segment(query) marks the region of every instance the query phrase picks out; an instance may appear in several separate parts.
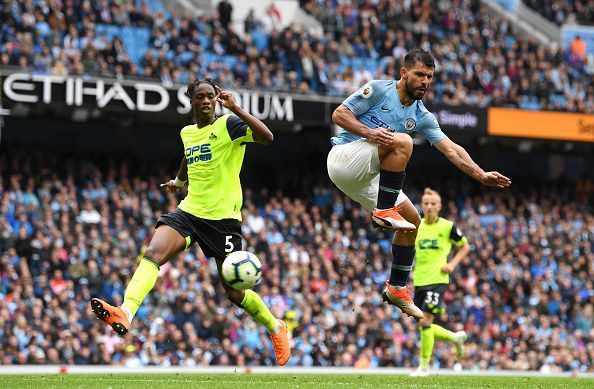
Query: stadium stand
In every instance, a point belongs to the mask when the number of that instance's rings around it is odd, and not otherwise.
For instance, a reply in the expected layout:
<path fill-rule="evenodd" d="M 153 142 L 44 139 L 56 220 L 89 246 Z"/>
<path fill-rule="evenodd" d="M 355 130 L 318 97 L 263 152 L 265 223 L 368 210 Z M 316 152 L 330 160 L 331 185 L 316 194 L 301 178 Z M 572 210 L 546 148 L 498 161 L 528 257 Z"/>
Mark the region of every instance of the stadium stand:
<path fill-rule="evenodd" d="M 275 29 L 281 15 L 270 9 L 250 13 L 241 35 L 217 15 L 194 17 L 170 13 L 159 0 L 84 1 L 7 0 L 0 3 L 0 68 L 31 73 L 161 81 L 164 85 L 184 84 L 196 75 L 213 77 L 225 88 L 297 92 L 346 96 L 371 78 L 397 77 L 397 66 L 408 48 L 419 46 L 432 50 L 440 67 L 428 100 L 452 105 L 499 106 L 594 113 L 594 63 L 577 51 L 554 51 L 514 32 L 508 22 L 489 14 L 479 1 L 459 0 L 361 1 L 301 0 L 301 7 L 322 22 L 325 34 L 319 39 L 295 28 Z M 120 339 L 90 312 L 87 301 L 95 294 L 118 303 L 159 215 L 176 207 L 179 197 L 165 195 L 158 185 L 177 168 L 166 161 L 156 169 L 129 159 L 92 159 L 86 156 L 2 148 L 0 155 L 0 364 L 108 364 L 128 366 L 275 365 L 267 333 L 226 300 L 213 266 L 196 246 L 163 267 L 156 288 L 141 307 L 130 334 Z M 435 368 L 594 372 L 594 182 L 580 180 L 539 184 L 533 178 L 505 193 L 475 187 L 470 181 L 451 180 L 437 187 L 445 197 L 444 216 L 455 220 L 472 244 L 472 253 L 455 272 L 447 293 L 448 323 L 461 322 L 470 336 L 466 359 L 456 366 L 453 350 L 439 344 L 434 353 Z M 295 187 L 282 183 L 273 187 L 246 186 L 243 230 L 247 247 L 264 261 L 264 281 L 258 290 L 275 314 L 285 319 L 295 341 L 290 366 L 416 367 L 418 363 L 417 322 L 401 317 L 394 308 L 382 303 L 378 292 L 388 276 L 390 241 L 386 235 L 370 227 L 369 214 L 331 187 L 327 180 L 304 168 Z M 571 21 L 594 25 L 592 0 L 523 2 L 560 25 Z M 409 180 L 405 191 L 418 203 L 421 185 Z"/>
<path fill-rule="evenodd" d="M 558 0 L 523 0 L 525 4 L 557 24 L 560 25 L 567 23 L 589 25 L 594 25 L 594 3 L 590 0 L 572 0 L 568 1 Z"/>
<path fill-rule="evenodd" d="M 532 39 L 514 34 L 508 22 L 489 15 L 480 2 L 462 0 L 444 1 L 417 0 L 406 2 L 380 1 L 377 6 L 365 1 L 337 3 L 310 0 L 302 2 L 304 9 L 319 19 L 326 33 L 319 39 L 290 26 L 281 31 L 276 30 L 268 12 L 252 13 L 246 18 L 245 29 L 248 33 L 242 39 L 230 24 L 225 29 L 217 14 L 195 18 L 168 13 L 159 1 L 87 2 L 22 2 L 11 0 L 0 4 L 1 35 L 0 66 L 50 74 L 131 78 L 159 79 L 165 84 L 184 83 L 198 75 L 217 79 L 224 87 L 337 95 L 348 95 L 370 78 L 398 78 L 398 68 L 406 49 L 417 46 L 430 49 L 437 57 L 440 71 L 428 96 L 432 101 L 455 105 L 499 106 L 594 113 L 593 64 L 588 59 L 538 45 Z"/>
<path fill-rule="evenodd" d="M 162 365 L 274 365 L 274 357 L 266 333 L 225 299 L 213 266 L 196 246 L 162 268 L 160 279 L 136 317 L 133 332 L 122 339 L 92 316 L 87 304 L 91 295 L 100 295 L 111 301 L 120 301 L 140 253 L 159 214 L 175 208 L 178 198 L 163 193 L 157 186 L 176 166 L 153 167 L 122 159 L 101 159 L 55 154 L 13 152 L 0 157 L 0 364 L 111 364 L 129 366 Z M 508 193 L 481 189 L 468 182 L 451 181 L 440 189 L 444 195 L 444 216 L 455 219 L 472 244 L 472 255 L 459 266 L 446 295 L 450 322 L 462 322 L 470 336 L 464 368 L 558 371 L 594 371 L 594 253 L 592 247 L 594 240 L 594 182 L 586 181 L 552 185 L 532 183 Z M 247 247 L 263 259 L 265 281 L 258 290 L 272 310 L 288 322 L 295 344 L 290 366 L 416 366 L 416 321 L 400 318 L 396 309 L 381 302 L 379 290 L 387 278 L 389 239 L 370 227 L 369 214 L 334 190 L 320 177 L 303 175 L 300 192 L 283 193 L 282 188 L 246 188 L 243 230 Z M 439 345 L 433 357 L 438 367 L 454 367 L 454 351 Z M 407 193 L 418 202 L 420 187 L 407 187 Z"/>

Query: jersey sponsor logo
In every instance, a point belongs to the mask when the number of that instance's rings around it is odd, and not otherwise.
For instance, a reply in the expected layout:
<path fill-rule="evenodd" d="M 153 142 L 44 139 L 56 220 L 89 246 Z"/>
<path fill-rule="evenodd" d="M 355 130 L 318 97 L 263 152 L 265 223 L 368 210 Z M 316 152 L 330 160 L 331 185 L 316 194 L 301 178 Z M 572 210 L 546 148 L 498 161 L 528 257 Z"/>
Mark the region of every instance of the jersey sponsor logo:
<path fill-rule="evenodd" d="M 198 145 L 188 148 L 186 148 L 185 152 L 186 156 L 187 164 L 190 165 L 199 161 L 204 162 L 212 160 L 212 152 L 210 148 L 211 144 L 207 142 L 206 144 Z"/>
<path fill-rule="evenodd" d="M 365 85 L 362 90 L 361 92 L 361 96 L 364 98 L 370 98 L 373 93 L 373 88 L 369 85 Z"/>
<path fill-rule="evenodd" d="M 437 239 L 422 239 L 420 240 L 419 241 L 419 248 L 423 250 L 426 249 L 436 250 L 439 249 L 439 240 Z"/>
<path fill-rule="evenodd" d="M 375 116 L 371 116 L 370 119 L 372 123 L 379 127 L 390 129 L 390 126 L 386 123 L 382 121 L 382 120 Z"/>
<path fill-rule="evenodd" d="M 408 118 L 405 122 L 405 127 L 406 131 L 412 131 L 416 126 L 416 122 L 414 119 L 410 118 Z"/>

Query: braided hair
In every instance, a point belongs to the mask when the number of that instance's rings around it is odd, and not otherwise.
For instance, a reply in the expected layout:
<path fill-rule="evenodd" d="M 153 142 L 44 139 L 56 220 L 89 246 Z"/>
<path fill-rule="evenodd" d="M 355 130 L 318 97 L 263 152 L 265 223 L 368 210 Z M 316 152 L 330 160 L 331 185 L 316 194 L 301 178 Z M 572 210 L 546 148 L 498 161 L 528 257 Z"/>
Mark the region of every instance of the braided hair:
<path fill-rule="evenodd" d="M 206 83 L 212 86 L 215 92 L 215 94 L 217 94 L 221 92 L 221 88 L 217 85 L 215 81 L 210 78 L 207 78 L 203 79 L 196 79 L 191 83 L 189 84 L 185 93 L 187 97 L 191 99 L 193 95 L 195 89 L 200 85 Z"/>

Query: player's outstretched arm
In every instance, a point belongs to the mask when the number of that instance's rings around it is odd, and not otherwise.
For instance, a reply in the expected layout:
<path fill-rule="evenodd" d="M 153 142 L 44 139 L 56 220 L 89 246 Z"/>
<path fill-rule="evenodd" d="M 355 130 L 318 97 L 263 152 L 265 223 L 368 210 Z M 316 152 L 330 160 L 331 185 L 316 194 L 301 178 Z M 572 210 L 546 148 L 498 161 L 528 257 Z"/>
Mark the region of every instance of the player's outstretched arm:
<path fill-rule="evenodd" d="M 240 107 L 234 100 L 233 95 L 229 92 L 221 91 L 217 97 L 217 100 L 226 108 L 232 112 L 245 122 L 252 131 L 254 140 L 256 143 L 269 144 L 273 141 L 274 136 L 268 127 L 261 121 Z"/>
<path fill-rule="evenodd" d="M 178 173 L 175 179 L 167 182 L 160 185 L 162 187 L 169 193 L 174 193 L 181 189 L 185 184 L 188 178 L 187 171 L 187 161 L 184 155 L 182 159 Z"/>
<path fill-rule="evenodd" d="M 511 180 L 505 176 L 495 171 L 486 172 L 475 163 L 463 147 L 450 140 L 448 137 L 438 142 L 434 146 L 439 150 L 456 166 L 462 171 L 473 178 L 480 182 L 484 185 L 499 188 L 505 188 L 511 186 Z"/>
<path fill-rule="evenodd" d="M 353 112 L 342 103 L 332 114 L 332 122 L 344 129 L 352 133 L 368 139 L 370 141 L 382 145 L 390 145 L 394 139 L 393 133 L 387 129 L 381 128 L 372 129 L 359 121 Z"/>

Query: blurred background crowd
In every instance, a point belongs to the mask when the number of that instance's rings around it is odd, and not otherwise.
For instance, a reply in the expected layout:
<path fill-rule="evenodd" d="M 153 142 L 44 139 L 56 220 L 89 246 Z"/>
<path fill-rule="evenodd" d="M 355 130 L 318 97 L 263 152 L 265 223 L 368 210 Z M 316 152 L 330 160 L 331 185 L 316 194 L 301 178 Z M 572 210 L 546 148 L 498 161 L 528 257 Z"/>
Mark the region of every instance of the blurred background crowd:
<path fill-rule="evenodd" d="M 437 73 L 426 100 L 432 103 L 594 113 L 594 58 L 588 55 L 587 38 L 575 36 L 566 48 L 541 44 L 478 0 L 299 0 L 299 9 L 322 26 L 317 30 L 290 23 L 276 3 L 253 9 L 240 21 L 229 0 L 218 1 L 215 12 L 199 15 L 172 11 L 159 0 L 8 0 L 0 2 L 0 70 L 63 76 L 153 80 L 167 86 L 185 84 L 197 77 L 212 77 L 225 88 L 337 96 L 349 95 L 370 79 L 397 78 L 405 53 L 416 46 L 432 51 L 437 61 Z M 137 314 L 131 333 L 122 339 L 94 317 L 87 304 L 93 295 L 118 304 L 161 214 L 173 210 L 181 197 L 165 194 L 158 186 L 178 170 L 164 155 L 158 155 L 159 165 L 109 153 L 110 157 L 83 156 L 88 142 L 83 131 L 62 143 L 60 129 L 92 123 L 52 122 L 48 116 L 23 121 L 10 117 L 17 129 L 42 127 L 55 136 L 45 153 L 34 139 L 14 147 L 1 144 L 0 152 L 0 364 L 112 364 L 128 366 L 271 365 L 276 364 L 267 332 L 226 299 L 214 266 L 196 245 L 162 268 L 157 285 Z M 444 199 L 443 216 L 454 220 L 469 239 L 473 252 L 457 267 L 446 295 L 447 313 L 437 319 L 449 329 L 468 331 L 467 358 L 458 362 L 448 344 L 438 344 L 433 355 L 436 368 L 594 371 L 594 181 L 580 179 L 590 173 L 587 148 L 570 143 L 546 145 L 519 141 L 506 143 L 509 160 L 502 154 L 489 160 L 507 163 L 511 175 L 521 175 L 509 192 L 480 188 L 467 177 L 446 180 L 444 171 L 432 171 L 431 181 Z M 243 229 L 246 249 L 254 252 L 264 263 L 264 280 L 256 289 L 277 316 L 287 321 L 294 347 L 289 366 L 415 367 L 418 363 L 418 324 L 381 301 L 380 289 L 388 277 L 391 263 L 390 236 L 371 228 L 369 214 L 336 190 L 329 182 L 318 155 L 322 147 L 313 132 L 303 131 L 295 143 L 286 138 L 295 159 L 281 166 L 266 166 L 267 177 L 256 171 L 246 180 Z M 525 4 L 558 26 L 570 23 L 594 25 L 594 0 L 522 0 Z M 115 124 L 104 136 L 131 147 L 133 133 Z M 426 182 L 407 178 L 405 190 L 417 207 Z M 466 142 L 481 147 L 493 139 L 483 136 Z M 526 172 L 513 171 L 517 161 L 526 161 Z M 567 180 L 547 181 L 562 169 Z M 591 131 L 588 122 L 582 121 L 580 131 Z M 277 158 L 284 158 L 286 149 L 279 148 Z M 542 155 L 528 155 L 534 146 Z"/>
<path fill-rule="evenodd" d="M 300 0 L 301 8 L 321 22 L 324 31 L 318 36 L 292 24 L 281 28 L 284 16 L 273 3 L 265 9 L 252 10 L 238 29 L 229 0 L 223 0 L 212 15 L 195 17 L 167 11 L 161 2 L 154 0 L 112 0 L 90 1 L 56 0 L 10 0 L 0 3 L 0 66 L 17 68 L 28 72 L 88 77 L 145 78 L 159 80 L 165 85 L 184 84 L 196 76 L 215 78 L 223 87 L 338 95 L 349 95 L 370 79 L 397 78 L 404 54 L 413 47 L 421 47 L 431 51 L 437 57 L 438 71 L 428 100 L 454 105 L 498 106 L 594 113 L 594 59 L 587 56 L 583 44 L 572 45 L 566 50 L 553 46 L 548 47 L 514 31 L 508 20 L 488 12 L 488 7 L 481 2 L 468 0 L 354 0 L 350 1 L 322 0 Z M 575 1 L 526 1 L 544 15 L 558 23 L 576 19 L 582 23 L 593 24 L 593 0 Z"/>
<path fill-rule="evenodd" d="M 569 1 L 559 0 L 523 0 L 524 3 L 543 16 L 559 25 L 566 23 L 588 25 L 594 25 L 594 2 L 591 0 L 573 0 Z"/>
<path fill-rule="evenodd" d="M 179 199 L 160 190 L 159 184 L 170 177 L 176 166 L 153 166 L 124 159 L 93 159 L 63 155 L 19 152 L 0 156 L 0 364 L 115 364 L 128 366 L 163 365 L 274 365 L 274 355 L 266 331 L 226 299 L 214 266 L 195 245 L 161 268 L 159 280 L 133 322 L 133 330 L 124 338 L 118 338 L 111 329 L 95 319 L 87 304 L 92 295 L 118 304 L 159 215 L 175 208 Z M 513 191 L 483 190 L 467 179 L 445 181 L 435 187 L 443 196 L 443 216 L 454 219 L 469 240 L 473 251 L 456 270 L 446 294 L 447 314 L 439 319 L 449 328 L 469 332 L 467 358 L 458 363 L 448 345 L 438 343 L 433 357 L 436 367 L 565 371 L 594 371 L 594 215 L 594 182 L 586 181 L 516 185 Z M 276 315 L 286 320 L 293 338 L 292 366 L 416 366 L 418 362 L 417 323 L 381 301 L 379 291 L 390 273 L 390 237 L 370 227 L 370 215 L 330 186 L 323 170 L 300 174 L 298 189 L 253 186 L 245 191 L 243 231 L 247 249 L 257 254 L 264 264 L 264 280 L 257 290 Z M 421 187 L 410 179 L 404 188 L 417 206 Z"/>

